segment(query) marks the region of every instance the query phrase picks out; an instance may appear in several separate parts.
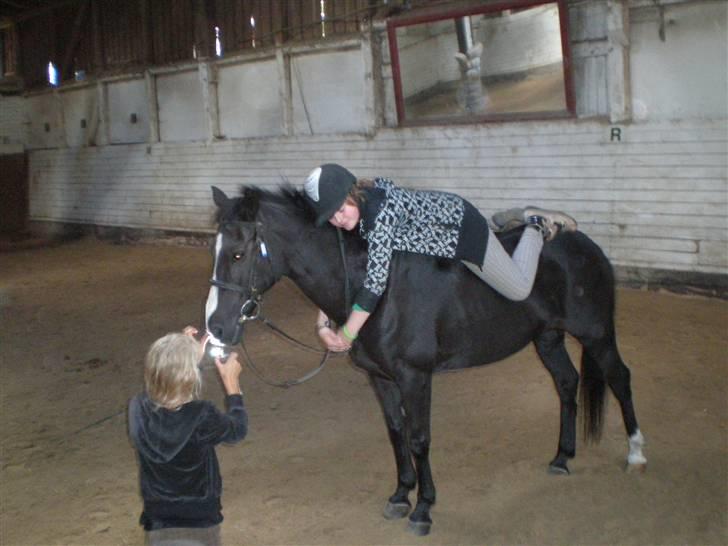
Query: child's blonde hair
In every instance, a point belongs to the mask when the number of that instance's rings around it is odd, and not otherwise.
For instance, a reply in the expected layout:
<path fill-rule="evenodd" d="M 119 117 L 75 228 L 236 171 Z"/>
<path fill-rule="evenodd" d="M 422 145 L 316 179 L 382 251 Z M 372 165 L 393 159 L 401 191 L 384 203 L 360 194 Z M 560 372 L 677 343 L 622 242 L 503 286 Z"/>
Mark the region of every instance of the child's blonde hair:
<path fill-rule="evenodd" d="M 147 392 L 151 400 L 158 405 L 170 409 L 175 409 L 192 400 L 198 398 L 201 388 L 201 375 L 198 365 L 200 357 L 198 343 L 193 337 L 180 333 L 170 333 L 154 342 L 150 348 L 145 359 L 145 383 Z"/>

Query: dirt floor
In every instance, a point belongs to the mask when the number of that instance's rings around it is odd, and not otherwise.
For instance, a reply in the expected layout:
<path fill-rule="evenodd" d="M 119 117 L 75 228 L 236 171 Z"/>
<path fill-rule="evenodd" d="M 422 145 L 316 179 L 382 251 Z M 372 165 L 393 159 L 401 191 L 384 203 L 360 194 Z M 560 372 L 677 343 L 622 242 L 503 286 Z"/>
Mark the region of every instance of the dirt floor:
<path fill-rule="evenodd" d="M 250 416 L 250 436 L 240 445 L 218 449 L 225 483 L 223 537 L 226 544 L 510 544 L 532 545 L 728 544 L 727 416 L 728 302 L 642 291 L 619 290 L 617 311 L 620 348 L 632 371 L 637 414 L 647 441 L 648 468 L 644 474 L 623 472 L 627 444 L 615 399 L 610 400 L 604 437 L 598 446 L 579 444 L 569 478 L 546 474 L 547 464 L 555 452 L 558 430 L 558 401 L 551 381 L 531 347 L 498 364 L 436 378 L 434 388 L 432 462 L 438 493 L 431 536 L 418 538 L 406 532 L 406 521 L 385 521 L 380 514 L 395 485 L 394 464 L 381 414 L 365 377 L 340 357 L 312 381 L 287 391 L 268 387 L 245 369 L 241 380 Z M 151 342 L 167 332 L 200 323 L 210 265 L 207 249 L 166 246 L 118 246 L 87 239 L 58 246 L 0 254 L 0 543 L 4 545 L 117 545 L 142 543 L 136 461 L 126 435 L 124 411 L 127 400 L 141 388 L 143 355 Z M 250 351 L 270 376 L 280 379 L 298 376 L 316 364 L 317 357 L 291 347 L 256 325 L 247 334 Z M 266 299 L 265 313 L 287 330 L 313 342 L 314 309 L 290 283 L 280 283 Z M 220 388 L 211 370 L 205 396 L 220 402 Z"/>

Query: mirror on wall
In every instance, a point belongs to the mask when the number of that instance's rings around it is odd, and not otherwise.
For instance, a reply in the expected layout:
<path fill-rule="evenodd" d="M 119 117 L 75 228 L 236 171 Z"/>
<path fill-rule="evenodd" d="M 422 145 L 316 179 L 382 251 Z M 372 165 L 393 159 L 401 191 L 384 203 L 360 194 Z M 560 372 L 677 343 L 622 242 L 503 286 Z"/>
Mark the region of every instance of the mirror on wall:
<path fill-rule="evenodd" d="M 574 112 L 574 102 L 570 71 L 566 10 L 563 0 L 545 2 L 515 1 L 481 6 L 470 10 L 393 19 L 387 23 L 398 117 L 400 124 L 415 124 L 449 122 L 474 122 L 492 119 L 532 119 L 571 116 Z"/>

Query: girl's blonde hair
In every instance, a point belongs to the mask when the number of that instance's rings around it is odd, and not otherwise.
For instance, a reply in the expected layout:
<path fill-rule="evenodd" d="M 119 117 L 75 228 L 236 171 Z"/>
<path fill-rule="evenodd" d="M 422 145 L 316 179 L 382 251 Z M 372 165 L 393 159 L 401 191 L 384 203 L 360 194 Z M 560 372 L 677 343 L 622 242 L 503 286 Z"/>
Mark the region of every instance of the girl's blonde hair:
<path fill-rule="evenodd" d="M 147 394 L 154 403 L 168 409 L 175 409 L 192 400 L 198 398 L 201 388 L 201 375 L 198 365 L 200 357 L 199 350 L 199 344 L 193 337 L 180 333 L 170 333 L 154 342 L 148 351 L 145 361 L 145 370 L 144 377 Z"/>

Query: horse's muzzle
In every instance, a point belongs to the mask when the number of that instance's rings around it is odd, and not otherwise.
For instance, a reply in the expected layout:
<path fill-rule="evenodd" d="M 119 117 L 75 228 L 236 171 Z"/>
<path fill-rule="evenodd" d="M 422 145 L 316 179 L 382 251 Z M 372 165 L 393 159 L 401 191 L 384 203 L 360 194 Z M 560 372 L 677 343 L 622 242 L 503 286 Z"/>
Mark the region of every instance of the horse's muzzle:
<path fill-rule="evenodd" d="M 224 359 L 229 355 L 233 348 L 241 342 L 243 331 L 243 325 L 236 325 L 231 337 L 228 337 L 222 333 L 222 329 L 213 327 L 208 332 L 209 337 L 205 349 L 205 353 L 212 358 L 220 357 Z"/>
<path fill-rule="evenodd" d="M 215 321 L 209 321 L 207 331 L 210 337 L 209 346 L 216 347 L 235 346 L 239 344 L 242 338 L 245 321 L 239 319 L 235 323 L 234 327 L 230 328 L 225 325 Z"/>

